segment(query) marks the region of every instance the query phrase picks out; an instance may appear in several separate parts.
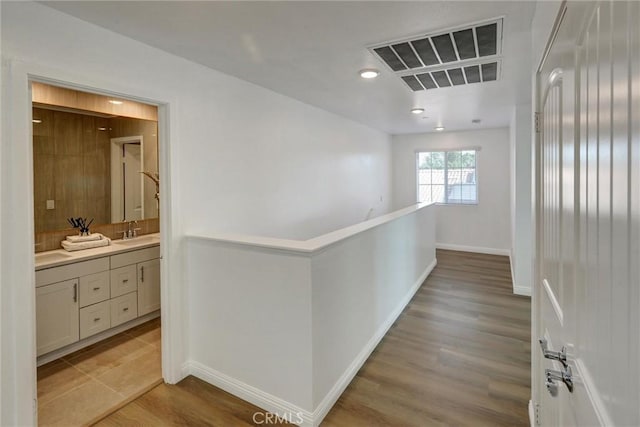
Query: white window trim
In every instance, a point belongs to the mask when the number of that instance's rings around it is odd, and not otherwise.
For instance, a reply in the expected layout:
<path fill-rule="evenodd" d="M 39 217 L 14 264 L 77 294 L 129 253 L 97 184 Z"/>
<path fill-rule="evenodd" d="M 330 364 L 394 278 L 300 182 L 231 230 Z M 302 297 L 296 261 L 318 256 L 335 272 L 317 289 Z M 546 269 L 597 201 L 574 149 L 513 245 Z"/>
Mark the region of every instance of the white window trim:
<path fill-rule="evenodd" d="M 415 166 L 416 199 L 416 203 L 420 203 L 419 161 L 419 154 L 422 153 L 445 152 L 445 171 L 447 170 L 446 163 L 446 152 L 469 151 L 475 151 L 475 171 L 476 199 L 474 203 L 449 203 L 435 202 L 433 203 L 439 206 L 478 206 L 480 202 L 479 199 L 480 194 L 479 189 L 478 157 L 482 147 L 457 147 L 438 149 L 439 148 L 419 149 L 414 150 Z M 445 177 L 445 195 L 448 186 L 446 176 Z"/>

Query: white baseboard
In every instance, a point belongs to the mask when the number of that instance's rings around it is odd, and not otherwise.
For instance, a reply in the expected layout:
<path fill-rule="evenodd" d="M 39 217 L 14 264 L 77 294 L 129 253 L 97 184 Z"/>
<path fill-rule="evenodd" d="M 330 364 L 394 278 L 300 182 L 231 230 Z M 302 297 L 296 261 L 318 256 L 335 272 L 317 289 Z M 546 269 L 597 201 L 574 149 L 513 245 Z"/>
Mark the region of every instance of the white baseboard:
<path fill-rule="evenodd" d="M 437 259 L 434 259 L 412 286 L 403 298 L 371 338 L 323 399 L 313 413 L 314 427 L 319 425 L 356 375 L 359 370 L 399 316 L 437 264 Z"/>
<path fill-rule="evenodd" d="M 513 293 L 517 295 L 530 296 L 531 296 L 531 287 L 513 285 Z"/>
<path fill-rule="evenodd" d="M 318 426 L 336 402 L 362 366 L 413 297 L 424 281 L 435 267 L 437 263 L 436 258 L 424 271 L 391 313 L 340 377 L 318 406 L 313 413 L 304 410 L 286 401 L 233 378 L 195 361 L 188 361 L 183 365 L 183 376 L 192 375 L 255 405 L 288 420 L 292 423 L 305 427 L 314 427 Z"/>
<path fill-rule="evenodd" d="M 530 427 L 534 427 L 536 426 L 535 415 L 532 400 L 529 400 L 528 405 L 528 412 L 530 424 Z"/>
<path fill-rule="evenodd" d="M 470 246 L 460 245 L 441 243 L 436 243 L 436 249 L 440 249 L 457 251 L 468 252 L 472 252 L 485 254 L 506 256 L 510 256 L 510 250 L 506 249 L 491 248 L 483 247 Z"/>
<path fill-rule="evenodd" d="M 313 414 L 286 401 L 247 384 L 230 377 L 198 362 L 193 361 L 189 361 L 184 364 L 183 370 L 186 375 L 192 375 L 204 381 L 230 393 L 265 410 L 280 417 L 294 424 L 305 427 L 310 427 L 314 426 Z"/>

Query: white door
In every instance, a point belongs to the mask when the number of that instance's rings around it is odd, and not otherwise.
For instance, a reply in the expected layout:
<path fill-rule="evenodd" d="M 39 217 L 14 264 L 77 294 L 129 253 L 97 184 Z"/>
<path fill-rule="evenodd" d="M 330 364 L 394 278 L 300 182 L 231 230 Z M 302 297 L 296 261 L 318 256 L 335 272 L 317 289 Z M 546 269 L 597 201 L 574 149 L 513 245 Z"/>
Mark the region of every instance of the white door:
<path fill-rule="evenodd" d="M 542 348 L 537 345 L 532 348 L 533 372 L 533 396 L 540 424 L 549 426 L 640 425 L 639 317 L 640 299 L 640 260 L 638 248 L 640 241 L 640 33 L 640 2 L 569 2 L 563 10 L 563 18 L 538 75 L 539 134 L 536 150 L 536 212 L 537 220 L 536 257 L 536 287 L 534 295 L 534 334 L 547 340 L 549 350 L 558 352 L 565 346 L 568 369 L 561 362 L 542 357 Z M 573 391 L 562 380 L 554 379 L 548 388 L 545 369 L 572 374 Z"/>
<path fill-rule="evenodd" d="M 138 317 L 160 309 L 160 260 L 157 259 L 152 260 L 137 264 L 138 268 Z"/>
<path fill-rule="evenodd" d="M 37 355 L 39 356 L 75 342 L 79 340 L 79 314 L 78 291 L 78 278 L 36 288 L 36 323 Z"/>

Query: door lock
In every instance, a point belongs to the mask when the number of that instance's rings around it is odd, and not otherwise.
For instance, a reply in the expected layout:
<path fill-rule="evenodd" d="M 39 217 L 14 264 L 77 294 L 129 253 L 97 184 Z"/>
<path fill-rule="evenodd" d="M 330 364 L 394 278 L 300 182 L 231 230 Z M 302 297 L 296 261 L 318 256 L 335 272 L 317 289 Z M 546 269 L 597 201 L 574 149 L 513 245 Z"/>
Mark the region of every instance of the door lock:
<path fill-rule="evenodd" d="M 548 343 L 545 338 L 541 338 L 539 341 L 543 355 L 546 359 L 556 360 L 562 363 L 563 367 L 567 368 L 568 366 L 566 354 L 566 348 L 563 346 L 560 352 L 548 350 Z"/>
<path fill-rule="evenodd" d="M 560 371 L 553 370 L 549 369 L 545 369 L 546 387 L 550 394 L 555 397 L 558 393 L 558 389 L 556 381 L 562 381 L 567 387 L 570 393 L 572 393 L 574 388 L 573 384 L 573 380 L 571 368 L 567 366 Z"/>
<path fill-rule="evenodd" d="M 566 348 L 563 346 L 560 352 L 549 350 L 547 340 L 542 337 L 539 341 L 543 355 L 547 359 L 556 360 L 562 364 L 562 370 L 560 371 L 549 369 L 545 369 L 545 385 L 551 396 L 555 397 L 558 393 L 558 385 L 556 381 L 562 381 L 567 387 L 572 394 L 574 388 L 572 372 L 567 362 L 566 352 Z"/>

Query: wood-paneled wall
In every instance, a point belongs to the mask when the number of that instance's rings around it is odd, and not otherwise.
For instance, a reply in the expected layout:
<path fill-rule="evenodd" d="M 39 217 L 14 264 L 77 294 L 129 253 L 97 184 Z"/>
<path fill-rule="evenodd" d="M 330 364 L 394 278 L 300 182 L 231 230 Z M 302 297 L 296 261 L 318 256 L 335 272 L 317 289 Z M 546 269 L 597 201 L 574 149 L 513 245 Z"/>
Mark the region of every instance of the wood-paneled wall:
<path fill-rule="evenodd" d="M 108 132 L 108 119 L 104 118 L 66 112 L 33 108 L 33 119 L 39 121 L 33 123 L 34 197 L 35 233 L 68 228 L 67 218 L 80 216 L 94 219 L 95 224 L 110 223 L 110 140 Z M 55 204 L 54 209 L 46 209 L 47 200 L 53 200 Z"/>
<path fill-rule="evenodd" d="M 36 104 L 42 104 L 59 106 L 79 110 L 91 111 L 118 116 L 122 116 L 147 120 L 157 121 L 157 107 L 152 105 L 127 100 L 68 89 L 37 82 L 32 82 L 32 101 Z M 113 104 L 108 101 L 118 101 L 122 104 Z"/>

